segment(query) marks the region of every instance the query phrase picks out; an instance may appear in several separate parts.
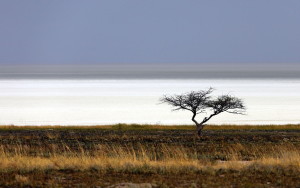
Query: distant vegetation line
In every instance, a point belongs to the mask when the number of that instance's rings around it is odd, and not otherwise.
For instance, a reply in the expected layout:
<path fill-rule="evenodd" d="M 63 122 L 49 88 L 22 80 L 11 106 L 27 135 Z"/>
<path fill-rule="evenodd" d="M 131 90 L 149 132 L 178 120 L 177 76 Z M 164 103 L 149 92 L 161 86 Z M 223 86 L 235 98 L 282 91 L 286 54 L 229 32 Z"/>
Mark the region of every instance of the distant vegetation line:
<path fill-rule="evenodd" d="M 196 126 L 192 125 L 159 125 L 137 124 L 124 124 L 120 123 L 120 124 L 111 125 L 81 126 L 64 126 L 60 125 L 38 126 L 27 126 L 5 125 L 0 125 L 0 130 L 28 130 L 55 129 L 92 129 L 115 130 L 194 130 Z M 204 128 L 207 130 L 300 130 L 300 124 L 288 124 L 284 125 L 208 125 Z"/>

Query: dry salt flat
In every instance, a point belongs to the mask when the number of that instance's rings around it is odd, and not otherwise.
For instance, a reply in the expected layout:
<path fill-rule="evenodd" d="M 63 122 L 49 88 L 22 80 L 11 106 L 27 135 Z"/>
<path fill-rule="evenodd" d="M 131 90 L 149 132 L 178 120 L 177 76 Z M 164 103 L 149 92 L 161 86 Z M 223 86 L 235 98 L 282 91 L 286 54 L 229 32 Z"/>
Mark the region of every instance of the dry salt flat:
<path fill-rule="evenodd" d="M 247 115 L 223 114 L 211 120 L 210 123 L 219 124 L 277 124 L 300 123 L 300 79 L 170 79 L 156 80 L 152 79 L 136 80 L 108 80 L 104 79 L 84 80 L 79 79 L 75 80 L 57 79 L 26 79 L 20 80 L 6 79 L 0 80 L 0 124 L 5 125 L 94 125 L 124 123 L 169 124 L 191 124 L 190 116 L 189 112 L 182 111 L 172 112 L 168 105 L 159 104 L 159 98 L 165 94 L 178 94 L 193 90 L 206 89 L 214 86 L 216 95 L 228 93 L 244 99 L 247 109 Z"/>

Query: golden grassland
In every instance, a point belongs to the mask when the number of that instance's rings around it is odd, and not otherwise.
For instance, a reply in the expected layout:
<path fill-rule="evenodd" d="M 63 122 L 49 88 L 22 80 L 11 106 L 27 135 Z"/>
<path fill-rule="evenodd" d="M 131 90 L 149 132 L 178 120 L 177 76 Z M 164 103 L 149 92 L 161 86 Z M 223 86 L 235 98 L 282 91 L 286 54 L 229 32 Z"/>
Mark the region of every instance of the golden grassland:
<path fill-rule="evenodd" d="M 0 182 L 0 186 L 65 187 L 72 187 L 76 186 L 91 187 L 99 186 L 104 187 L 122 182 L 152 182 L 148 186 L 157 187 L 230 187 L 234 186 L 253 187 L 295 187 L 300 186 L 300 125 L 258 126 L 210 125 L 205 128 L 203 137 L 199 138 L 195 135 L 193 126 L 128 125 L 123 124 L 108 126 L 73 126 L 69 127 L 61 126 L 0 126 Z"/>
<path fill-rule="evenodd" d="M 203 171 L 207 171 L 211 172 L 221 170 L 235 170 L 239 171 L 257 168 L 275 169 L 280 167 L 298 170 L 300 173 L 300 149 L 291 145 L 268 148 L 273 152 L 264 153 L 261 148 L 251 148 L 255 151 L 255 157 L 251 160 L 242 160 L 241 154 L 245 148 L 240 144 L 236 144 L 230 148 L 226 154 L 227 161 L 215 160 L 201 159 L 196 152 L 191 152 L 190 149 L 180 146 L 174 146 L 160 145 L 159 148 L 149 148 L 141 145 L 137 148 L 130 146 L 104 145 L 99 145 L 97 151 L 86 151 L 81 147 L 79 150 L 73 151 L 66 145 L 64 145 L 64 152 L 54 149 L 59 147 L 54 145 L 51 153 L 44 148 L 39 148 L 38 153 L 31 157 L 29 146 L 16 146 L 8 151 L 3 146 L 0 146 L 0 171 L 4 172 L 9 171 L 18 171 L 27 172 L 34 171 L 63 170 L 68 169 L 81 171 L 90 170 L 96 170 L 103 173 L 114 171 L 114 172 L 147 173 L 165 173 L 169 174 L 184 173 L 195 173 Z"/>

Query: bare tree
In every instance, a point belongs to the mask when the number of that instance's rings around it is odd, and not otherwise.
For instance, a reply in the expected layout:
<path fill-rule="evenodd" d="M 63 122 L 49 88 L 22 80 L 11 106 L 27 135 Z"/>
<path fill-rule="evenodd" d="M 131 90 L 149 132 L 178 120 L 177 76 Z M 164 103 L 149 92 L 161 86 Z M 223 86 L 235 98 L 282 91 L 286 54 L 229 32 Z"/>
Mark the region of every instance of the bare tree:
<path fill-rule="evenodd" d="M 228 94 L 219 96 L 216 98 L 212 98 L 210 94 L 214 91 L 211 87 L 207 90 L 193 91 L 180 95 L 164 96 L 160 99 L 161 102 L 166 103 L 176 108 L 172 110 L 187 110 L 193 112 L 192 121 L 196 124 L 197 132 L 198 136 L 201 136 L 204 127 L 206 122 L 210 120 L 213 117 L 223 112 L 226 112 L 234 114 L 244 114 L 245 108 L 244 104 L 242 100 L 236 97 L 232 96 Z M 210 115 L 205 117 L 199 122 L 195 119 L 197 114 L 201 113 L 205 113 Z"/>

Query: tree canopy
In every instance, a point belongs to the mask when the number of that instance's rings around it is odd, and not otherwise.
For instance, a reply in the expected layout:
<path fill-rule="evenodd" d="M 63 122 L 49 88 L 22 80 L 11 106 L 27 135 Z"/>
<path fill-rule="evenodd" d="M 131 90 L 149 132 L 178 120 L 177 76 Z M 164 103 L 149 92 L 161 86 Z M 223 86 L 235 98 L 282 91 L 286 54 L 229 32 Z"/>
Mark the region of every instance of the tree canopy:
<path fill-rule="evenodd" d="M 243 101 L 239 98 L 229 95 L 230 94 L 221 95 L 217 97 L 212 97 L 211 94 L 214 90 L 210 88 L 206 90 L 194 91 L 178 95 L 163 96 L 160 100 L 162 103 L 166 103 L 174 107 L 173 110 L 186 110 L 191 111 L 193 115 L 191 120 L 196 124 L 197 128 L 198 135 L 200 136 L 205 123 L 213 117 L 223 112 L 235 114 L 245 114 L 245 106 Z M 201 113 L 210 114 L 205 117 L 199 122 L 195 119 L 196 115 Z"/>

